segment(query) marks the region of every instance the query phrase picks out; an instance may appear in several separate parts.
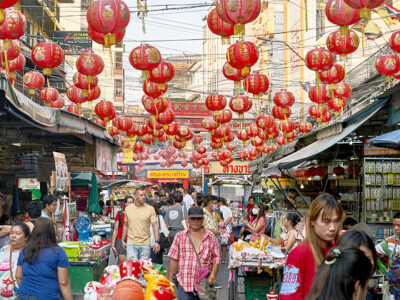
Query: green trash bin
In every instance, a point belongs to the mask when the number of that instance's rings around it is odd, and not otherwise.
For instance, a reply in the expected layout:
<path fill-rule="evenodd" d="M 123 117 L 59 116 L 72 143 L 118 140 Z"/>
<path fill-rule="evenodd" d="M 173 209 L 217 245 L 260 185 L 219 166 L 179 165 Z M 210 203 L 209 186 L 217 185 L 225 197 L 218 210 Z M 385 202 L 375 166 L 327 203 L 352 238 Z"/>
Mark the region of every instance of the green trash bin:
<path fill-rule="evenodd" d="M 71 284 L 72 295 L 77 296 L 84 295 L 84 288 L 87 283 L 91 281 L 100 281 L 101 276 L 103 273 L 104 269 L 107 265 L 108 257 L 107 259 L 101 260 L 99 259 L 95 261 L 70 261 L 69 275 Z"/>
<path fill-rule="evenodd" d="M 247 300 L 265 300 L 266 298 L 266 294 L 270 291 L 272 279 L 268 274 L 264 273 L 259 274 L 255 273 L 247 273 L 245 276 L 244 280 L 245 286 L 245 296 Z"/>

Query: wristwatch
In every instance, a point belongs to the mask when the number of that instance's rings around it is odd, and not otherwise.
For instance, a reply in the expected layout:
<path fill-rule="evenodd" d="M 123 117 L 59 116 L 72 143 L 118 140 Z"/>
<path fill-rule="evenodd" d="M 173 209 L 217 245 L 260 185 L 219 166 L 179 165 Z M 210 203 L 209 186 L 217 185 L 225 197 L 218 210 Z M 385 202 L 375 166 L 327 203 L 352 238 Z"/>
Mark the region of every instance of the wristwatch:
<path fill-rule="evenodd" d="M 161 241 L 157 240 L 154 242 L 159 244 L 159 242 Z"/>

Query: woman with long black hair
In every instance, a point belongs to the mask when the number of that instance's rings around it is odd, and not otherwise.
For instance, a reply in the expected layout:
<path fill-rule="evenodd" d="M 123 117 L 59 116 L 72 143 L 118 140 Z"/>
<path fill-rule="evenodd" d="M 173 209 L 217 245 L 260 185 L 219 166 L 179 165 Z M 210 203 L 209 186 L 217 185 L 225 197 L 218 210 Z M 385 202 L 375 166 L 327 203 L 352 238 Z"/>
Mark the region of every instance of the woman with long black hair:
<path fill-rule="evenodd" d="M 258 202 L 259 203 L 255 203 L 253 208 L 251 209 L 250 213 L 252 217 L 252 222 L 246 221 L 248 220 L 244 220 L 245 229 L 249 231 L 251 234 L 250 241 L 252 241 L 259 240 L 261 236 L 265 233 L 266 226 L 265 213 L 264 205 L 263 204 Z"/>
<path fill-rule="evenodd" d="M 24 249 L 20 252 L 17 265 L 16 277 L 19 287 L 19 300 L 57 300 L 61 299 L 68 300 L 73 300 L 68 270 L 69 266 L 68 258 L 65 252 L 61 247 L 57 246 L 56 234 L 53 222 L 47 218 L 39 217 L 36 222 L 29 241 Z"/>

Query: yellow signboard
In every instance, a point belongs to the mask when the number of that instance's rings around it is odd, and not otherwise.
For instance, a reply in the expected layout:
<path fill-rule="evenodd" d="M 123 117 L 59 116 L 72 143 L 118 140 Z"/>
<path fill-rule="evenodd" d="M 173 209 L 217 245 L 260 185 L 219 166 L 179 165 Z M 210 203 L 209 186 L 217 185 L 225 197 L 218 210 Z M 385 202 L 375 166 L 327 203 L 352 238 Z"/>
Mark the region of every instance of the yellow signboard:
<path fill-rule="evenodd" d="M 225 167 L 221 166 L 219 162 L 212 162 L 210 165 L 210 173 L 213 174 L 250 174 L 249 170 L 248 169 L 248 162 L 246 161 L 233 161 L 232 163 Z"/>
<path fill-rule="evenodd" d="M 274 186 L 274 182 L 276 184 L 278 184 L 277 180 L 274 178 L 268 178 L 268 180 L 266 183 L 264 179 L 262 182 L 262 185 L 273 186 Z M 278 178 L 279 182 L 281 186 L 289 186 L 291 185 L 289 180 L 285 178 Z"/>
<path fill-rule="evenodd" d="M 189 171 L 187 170 L 148 170 L 147 173 L 147 178 L 156 178 L 154 179 L 163 178 L 189 178 Z"/>

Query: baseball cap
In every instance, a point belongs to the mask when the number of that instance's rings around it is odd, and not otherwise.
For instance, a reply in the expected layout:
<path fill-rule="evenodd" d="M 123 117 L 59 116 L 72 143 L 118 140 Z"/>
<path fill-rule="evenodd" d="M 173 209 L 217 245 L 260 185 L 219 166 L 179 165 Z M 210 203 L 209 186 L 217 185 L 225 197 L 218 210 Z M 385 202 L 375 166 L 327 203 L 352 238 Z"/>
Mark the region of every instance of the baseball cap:
<path fill-rule="evenodd" d="M 194 206 L 194 207 L 189 208 L 188 213 L 188 218 L 200 218 L 204 217 L 204 213 L 202 208 L 198 206 Z"/>

